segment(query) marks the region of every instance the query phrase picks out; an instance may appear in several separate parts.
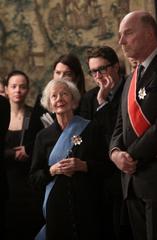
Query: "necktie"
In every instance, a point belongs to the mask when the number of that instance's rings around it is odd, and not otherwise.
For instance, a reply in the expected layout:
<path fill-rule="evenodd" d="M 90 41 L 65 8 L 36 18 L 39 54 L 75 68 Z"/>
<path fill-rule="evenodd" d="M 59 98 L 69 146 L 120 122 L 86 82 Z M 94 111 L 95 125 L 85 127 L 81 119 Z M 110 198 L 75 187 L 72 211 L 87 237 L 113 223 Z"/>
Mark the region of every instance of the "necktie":
<path fill-rule="evenodd" d="M 140 81 L 142 73 L 143 69 L 144 71 L 144 66 L 140 64 L 138 65 L 137 74 L 137 81 Z"/>

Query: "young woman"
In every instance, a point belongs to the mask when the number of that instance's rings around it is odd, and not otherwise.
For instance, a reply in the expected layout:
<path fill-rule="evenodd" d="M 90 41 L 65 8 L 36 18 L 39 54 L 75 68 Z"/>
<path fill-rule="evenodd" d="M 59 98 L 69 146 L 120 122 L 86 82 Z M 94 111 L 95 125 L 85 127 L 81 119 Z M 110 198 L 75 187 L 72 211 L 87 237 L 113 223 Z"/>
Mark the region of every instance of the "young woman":
<path fill-rule="evenodd" d="M 9 191 L 9 195 L 7 203 L 6 220 L 6 239 L 12 238 L 18 240 L 23 239 L 33 239 L 41 224 L 42 220 L 42 216 L 40 210 L 40 204 L 39 200 L 36 195 L 34 195 L 30 186 L 28 183 L 28 175 L 30 167 L 31 161 L 31 152 L 33 145 L 33 140 L 34 138 L 31 134 L 29 130 L 29 122 L 31 114 L 32 108 L 25 103 L 26 98 L 29 90 L 29 79 L 27 75 L 23 72 L 19 71 L 13 71 L 7 76 L 6 81 L 6 93 L 10 103 L 10 122 L 8 131 L 6 136 L 5 149 L 5 155 L 6 169 L 7 179 Z"/>
<path fill-rule="evenodd" d="M 85 88 L 85 80 L 84 75 L 80 61 L 76 55 L 69 53 L 71 54 L 66 54 L 62 55 L 57 59 L 56 60 L 53 65 L 53 77 L 54 79 L 59 78 L 64 78 L 75 83 L 82 97 L 86 91 Z"/>

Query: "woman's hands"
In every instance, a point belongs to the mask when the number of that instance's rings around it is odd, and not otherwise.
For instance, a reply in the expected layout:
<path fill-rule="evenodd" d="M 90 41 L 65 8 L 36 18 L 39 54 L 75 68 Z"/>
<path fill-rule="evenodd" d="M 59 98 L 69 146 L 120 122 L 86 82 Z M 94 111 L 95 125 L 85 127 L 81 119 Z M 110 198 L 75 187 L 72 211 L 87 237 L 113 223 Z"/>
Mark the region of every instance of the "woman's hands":
<path fill-rule="evenodd" d="M 14 153 L 15 151 L 15 159 L 20 161 L 24 161 L 28 159 L 29 156 L 26 154 L 25 147 L 23 146 L 20 146 L 13 148 Z"/>
<path fill-rule="evenodd" d="M 71 176 L 76 172 L 79 171 L 83 172 L 87 172 L 87 163 L 77 158 L 71 157 L 73 158 L 70 158 L 64 159 L 57 163 L 51 166 L 49 170 L 51 175 L 52 176 L 60 174 L 63 174 L 70 177 Z"/>

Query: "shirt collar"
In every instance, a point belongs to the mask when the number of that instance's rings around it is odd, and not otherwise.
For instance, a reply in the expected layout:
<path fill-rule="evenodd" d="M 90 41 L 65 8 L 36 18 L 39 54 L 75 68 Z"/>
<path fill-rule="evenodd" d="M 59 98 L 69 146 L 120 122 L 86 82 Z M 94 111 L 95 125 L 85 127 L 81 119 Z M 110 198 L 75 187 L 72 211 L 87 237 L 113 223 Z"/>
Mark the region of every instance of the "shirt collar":
<path fill-rule="evenodd" d="M 108 99 L 111 101 L 119 88 L 121 84 L 124 80 L 122 76 L 116 84 L 114 88 L 110 91 L 108 95 Z"/>
<path fill-rule="evenodd" d="M 156 54 L 157 56 L 157 47 L 147 58 L 144 62 L 143 62 L 140 64 L 144 66 L 144 71 L 145 71 L 155 56 Z"/>

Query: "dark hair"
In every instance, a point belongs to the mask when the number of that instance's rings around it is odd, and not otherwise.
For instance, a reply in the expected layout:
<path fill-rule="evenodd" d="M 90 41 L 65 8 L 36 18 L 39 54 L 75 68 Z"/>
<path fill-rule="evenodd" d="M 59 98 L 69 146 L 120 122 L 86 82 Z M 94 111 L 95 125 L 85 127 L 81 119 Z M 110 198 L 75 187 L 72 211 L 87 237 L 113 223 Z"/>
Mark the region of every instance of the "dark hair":
<path fill-rule="evenodd" d="M 14 70 L 10 72 L 5 78 L 4 82 L 5 86 L 8 86 L 9 81 L 12 76 L 15 76 L 20 75 L 25 76 L 23 77 L 27 80 L 26 81 L 29 88 L 29 82 L 30 82 L 29 78 L 26 73 L 22 72 L 24 71 L 16 70 Z"/>
<path fill-rule="evenodd" d="M 112 64 L 115 65 L 113 64 L 119 63 L 119 60 L 117 55 L 115 51 L 111 47 L 107 46 L 102 46 L 100 47 L 91 47 L 88 49 L 87 50 L 87 54 L 86 52 L 87 58 L 87 66 L 89 63 L 89 59 L 91 58 L 95 58 L 100 57 L 106 59 Z"/>
<path fill-rule="evenodd" d="M 5 88 L 5 78 L 0 77 L 0 84 L 2 84 Z"/>
<path fill-rule="evenodd" d="M 79 90 L 81 95 L 83 95 L 85 92 L 85 80 L 84 75 L 81 64 L 77 56 L 71 53 L 67 54 L 61 55 L 58 59 L 57 58 L 53 65 L 53 71 L 55 70 L 56 66 L 59 63 L 63 63 L 61 64 L 67 65 L 74 74 L 76 79 L 76 84 Z"/>

